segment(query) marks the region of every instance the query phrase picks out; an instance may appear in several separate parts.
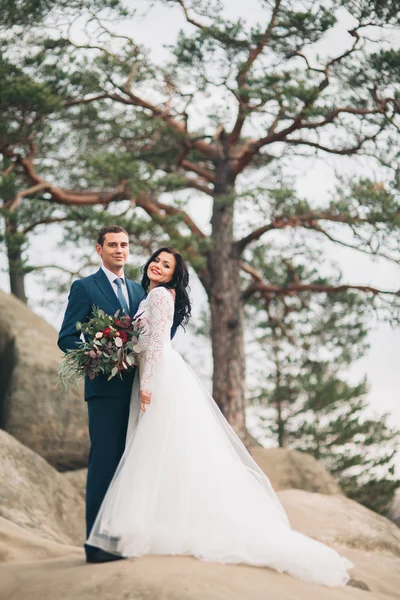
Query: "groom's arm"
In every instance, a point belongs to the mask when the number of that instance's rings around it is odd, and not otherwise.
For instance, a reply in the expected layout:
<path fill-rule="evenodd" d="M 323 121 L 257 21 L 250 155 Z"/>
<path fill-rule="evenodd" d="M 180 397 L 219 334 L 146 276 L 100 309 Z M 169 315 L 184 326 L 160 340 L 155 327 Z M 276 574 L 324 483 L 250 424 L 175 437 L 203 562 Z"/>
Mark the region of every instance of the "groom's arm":
<path fill-rule="evenodd" d="M 58 345 L 61 350 L 65 352 L 69 349 L 73 349 L 80 340 L 80 333 L 76 328 L 76 323 L 85 321 L 89 318 L 92 308 L 89 295 L 82 281 L 78 280 L 72 284 L 68 300 L 68 303 L 59 335 L 58 341 Z"/>

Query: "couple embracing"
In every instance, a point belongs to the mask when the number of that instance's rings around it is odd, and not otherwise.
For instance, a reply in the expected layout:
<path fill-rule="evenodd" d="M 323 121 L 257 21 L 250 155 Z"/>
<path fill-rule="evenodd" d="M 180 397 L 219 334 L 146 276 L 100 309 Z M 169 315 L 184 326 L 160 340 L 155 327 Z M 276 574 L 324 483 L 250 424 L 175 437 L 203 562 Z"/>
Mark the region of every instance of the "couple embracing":
<path fill-rule="evenodd" d="M 64 351 L 73 348 L 79 337 L 75 324 L 89 320 L 94 304 L 112 316 L 118 309 L 133 317 L 139 312 L 143 331 L 134 349 L 139 358 L 139 367 L 109 381 L 101 376 L 85 380 L 85 398 L 87 402 L 91 446 L 89 457 L 86 502 L 87 539 L 85 546 L 87 562 L 104 562 L 148 554 L 169 555 L 189 555 L 208 561 L 270 567 L 305 580 L 332 586 L 345 585 L 349 578 L 347 571 L 353 565 L 332 549 L 291 529 L 286 515 L 268 479 L 251 457 L 195 374 L 170 343 L 177 329 L 190 319 L 191 308 L 188 292 L 189 273 L 182 257 L 174 248 L 161 248 L 151 256 L 144 267 L 141 285 L 124 278 L 124 267 L 129 257 L 129 235 L 120 226 L 108 226 L 100 230 L 96 250 L 104 263 L 97 273 L 73 283 L 59 338 L 59 346 Z"/>

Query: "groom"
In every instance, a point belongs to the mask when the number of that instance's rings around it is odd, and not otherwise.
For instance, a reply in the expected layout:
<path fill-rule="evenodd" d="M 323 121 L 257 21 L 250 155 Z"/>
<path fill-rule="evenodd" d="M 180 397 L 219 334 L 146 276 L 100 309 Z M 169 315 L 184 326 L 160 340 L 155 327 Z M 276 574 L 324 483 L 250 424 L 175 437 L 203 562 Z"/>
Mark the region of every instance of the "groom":
<path fill-rule="evenodd" d="M 124 451 L 129 414 L 130 399 L 134 375 L 133 369 L 123 374 L 123 379 L 116 377 L 107 382 L 107 376 L 99 375 L 92 380 L 85 378 L 85 398 L 88 408 L 89 430 L 91 445 L 89 454 L 86 499 L 86 513 L 87 537 L 90 533 L 103 499 Z M 130 315 L 134 316 L 145 293 L 142 286 L 125 278 L 124 269 L 129 253 L 129 240 L 127 232 L 121 227 L 112 225 L 104 227 L 99 231 L 96 251 L 102 259 L 102 266 L 96 273 L 73 283 L 71 288 L 67 307 L 58 340 L 58 345 L 64 352 L 75 347 L 76 342 L 80 341 L 80 334 L 76 329 L 76 323 L 88 321 L 92 316 L 93 305 L 99 307 L 107 314 L 112 315 L 118 310 Z M 85 544 L 87 562 L 105 562 L 121 558 L 95 547 Z"/>

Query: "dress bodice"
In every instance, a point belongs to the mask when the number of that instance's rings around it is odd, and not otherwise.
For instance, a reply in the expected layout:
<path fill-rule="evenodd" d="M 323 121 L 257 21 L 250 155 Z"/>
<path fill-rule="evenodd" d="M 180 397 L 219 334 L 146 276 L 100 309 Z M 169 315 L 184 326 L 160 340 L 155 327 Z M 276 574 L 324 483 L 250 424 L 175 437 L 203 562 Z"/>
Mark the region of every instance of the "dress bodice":
<path fill-rule="evenodd" d="M 136 316 L 140 317 L 140 322 L 142 329 L 138 343 L 135 346 L 135 351 L 139 354 L 140 362 L 139 370 L 140 372 L 140 386 L 142 390 L 149 390 L 149 384 L 155 372 L 158 363 L 164 350 L 170 346 L 170 333 L 173 322 L 174 312 L 174 299 L 171 292 L 166 287 L 156 287 L 150 292 L 146 298 L 141 301 Z"/>

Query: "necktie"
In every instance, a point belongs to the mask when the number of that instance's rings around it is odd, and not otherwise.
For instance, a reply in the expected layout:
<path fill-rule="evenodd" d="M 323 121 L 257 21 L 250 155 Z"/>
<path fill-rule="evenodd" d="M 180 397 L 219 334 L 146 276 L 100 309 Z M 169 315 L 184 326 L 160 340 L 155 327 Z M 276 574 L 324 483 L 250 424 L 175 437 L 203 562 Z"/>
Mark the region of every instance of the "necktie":
<path fill-rule="evenodd" d="M 118 278 L 114 279 L 114 282 L 117 286 L 117 295 L 123 310 L 126 315 L 129 315 L 129 308 L 127 302 L 123 293 L 122 287 L 123 279 L 121 278 Z"/>

